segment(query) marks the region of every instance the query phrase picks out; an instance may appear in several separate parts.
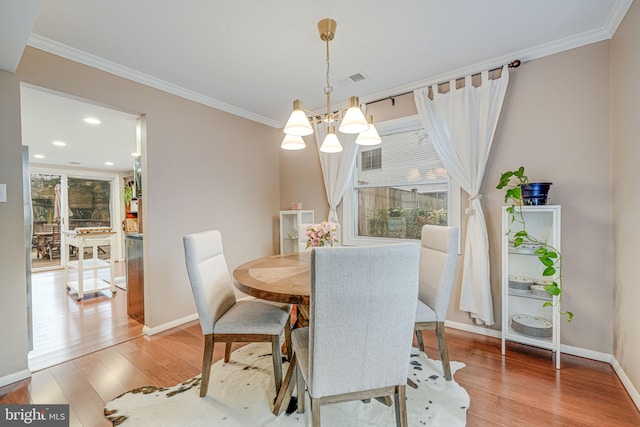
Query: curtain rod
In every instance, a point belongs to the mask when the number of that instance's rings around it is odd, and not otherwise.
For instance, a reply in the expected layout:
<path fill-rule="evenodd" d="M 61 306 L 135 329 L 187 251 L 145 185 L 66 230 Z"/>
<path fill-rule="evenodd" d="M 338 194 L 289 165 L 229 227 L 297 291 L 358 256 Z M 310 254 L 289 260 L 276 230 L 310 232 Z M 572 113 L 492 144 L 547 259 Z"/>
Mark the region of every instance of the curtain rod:
<path fill-rule="evenodd" d="M 369 105 L 375 103 L 387 100 L 391 100 L 393 106 L 395 106 L 395 98 L 398 97 L 413 93 L 413 91 L 408 91 L 403 93 L 393 95 L 383 98 L 365 103 L 365 105 Z M 508 68 L 518 68 L 521 64 L 521 60 L 517 59 L 508 64 Z M 497 67 L 488 71 L 491 72 L 496 71 L 501 69 L 503 67 Z M 435 86 L 442 84 L 448 82 L 441 82 Z M 457 80 L 461 79 L 465 77 L 463 77 L 454 80 Z M 477 73 L 472 76 L 481 74 Z"/>

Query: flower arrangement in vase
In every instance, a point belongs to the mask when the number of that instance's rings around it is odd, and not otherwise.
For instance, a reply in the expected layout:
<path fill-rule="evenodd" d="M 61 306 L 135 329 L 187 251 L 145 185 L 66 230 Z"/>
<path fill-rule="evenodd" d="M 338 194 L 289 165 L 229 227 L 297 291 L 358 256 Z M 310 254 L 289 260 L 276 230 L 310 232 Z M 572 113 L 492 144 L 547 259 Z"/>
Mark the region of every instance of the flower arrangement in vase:
<path fill-rule="evenodd" d="M 337 224 L 329 221 L 324 221 L 318 224 L 311 224 L 307 226 L 306 233 L 307 239 L 308 237 L 306 248 L 312 247 L 333 246 L 334 243 L 338 242 L 337 235 Z"/>

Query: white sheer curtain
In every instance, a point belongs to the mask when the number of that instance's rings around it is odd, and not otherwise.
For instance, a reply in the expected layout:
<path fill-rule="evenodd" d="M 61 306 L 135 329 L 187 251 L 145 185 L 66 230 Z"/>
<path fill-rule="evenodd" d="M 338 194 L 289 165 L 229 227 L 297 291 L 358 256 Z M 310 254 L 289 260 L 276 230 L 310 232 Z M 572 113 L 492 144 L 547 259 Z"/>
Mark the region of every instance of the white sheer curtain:
<path fill-rule="evenodd" d="M 355 165 L 358 147 L 355 143 L 358 134 L 346 134 L 340 133 L 336 128 L 336 133 L 343 148 L 343 151 L 338 153 L 324 153 L 319 151 L 322 143 L 327 133 L 327 123 L 323 122 L 319 123 L 314 122 L 314 134 L 320 158 L 325 188 L 329 205 L 329 209 L 327 220 L 334 222 L 338 225 L 337 208 L 342 199 Z"/>
<path fill-rule="evenodd" d="M 432 86 L 433 99 L 428 99 L 429 87 L 418 89 L 414 91 L 417 110 L 438 154 L 451 177 L 459 182 L 461 186 L 469 195 L 469 205 L 465 212 L 468 217 L 460 304 L 459 308 L 463 311 L 469 312 L 478 324 L 494 325 L 494 318 L 490 284 L 490 273 L 487 229 L 479 194 L 493 138 L 509 79 L 508 66 L 504 65 L 500 79 L 489 80 L 488 71 L 480 73 L 482 81 L 480 87 L 472 87 L 472 76 L 466 76 L 464 88 L 457 89 L 455 80 L 450 81 L 450 91 L 445 94 L 438 93 L 438 85 Z"/>

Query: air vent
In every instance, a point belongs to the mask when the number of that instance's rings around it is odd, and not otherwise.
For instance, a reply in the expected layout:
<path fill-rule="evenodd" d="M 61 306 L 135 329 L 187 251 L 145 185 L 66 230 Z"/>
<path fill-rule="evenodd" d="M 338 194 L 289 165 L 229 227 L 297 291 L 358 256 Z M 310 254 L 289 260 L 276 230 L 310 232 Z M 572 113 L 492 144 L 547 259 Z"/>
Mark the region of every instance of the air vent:
<path fill-rule="evenodd" d="M 361 73 L 357 73 L 350 76 L 349 75 L 349 79 L 350 79 L 355 83 L 365 79 L 367 78 L 362 74 Z"/>
<path fill-rule="evenodd" d="M 70 161 L 69 164 L 72 165 L 80 165 L 83 163 L 75 161 Z"/>
<path fill-rule="evenodd" d="M 356 73 L 340 80 L 339 82 L 341 86 L 345 86 L 353 84 L 364 80 L 368 78 L 367 76 L 361 73 Z"/>

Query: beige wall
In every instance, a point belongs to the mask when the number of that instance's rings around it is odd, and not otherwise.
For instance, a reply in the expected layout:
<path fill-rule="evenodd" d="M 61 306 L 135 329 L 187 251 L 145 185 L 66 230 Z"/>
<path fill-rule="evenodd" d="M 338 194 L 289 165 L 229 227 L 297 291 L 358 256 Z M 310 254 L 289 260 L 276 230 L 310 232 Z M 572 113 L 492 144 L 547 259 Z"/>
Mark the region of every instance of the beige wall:
<path fill-rule="evenodd" d="M 640 37 L 640 3 L 634 2 L 612 40 L 612 68 L 613 80 L 612 103 L 613 173 L 614 261 L 615 280 L 614 291 L 614 355 L 637 390 L 640 390 L 640 321 L 638 316 L 640 297 L 640 287 L 638 283 L 638 250 L 637 243 L 640 239 L 640 201 L 638 197 L 637 174 L 640 169 L 640 101 L 638 97 L 640 93 L 640 52 L 638 48 Z"/>
<path fill-rule="evenodd" d="M 562 344 L 608 353 L 612 353 L 612 265 L 610 107 L 609 42 L 602 42 L 526 63 L 511 72 L 510 82 L 481 191 L 488 227 L 490 246 L 492 291 L 497 330 L 501 328 L 501 212 L 504 197 L 495 187 L 501 172 L 524 165 L 531 179 L 552 181 L 551 202 L 563 206 L 562 246 L 565 257 L 564 308 L 576 313 L 573 323 L 563 322 L 561 330 Z M 396 107 L 388 100 L 369 105 L 368 110 L 378 122 L 417 113 L 410 94 L 396 98 Z M 460 287 L 458 282 L 453 294 L 447 319 L 472 325 L 467 314 L 458 310 Z M 281 158 L 281 169 L 287 168 L 289 159 Z M 462 232 L 466 229 L 464 214 Z M 467 207 L 463 198 L 462 209 Z"/>
<path fill-rule="evenodd" d="M 574 312 L 576 316 L 572 323 L 563 322 L 561 332 L 562 344 L 608 353 L 612 353 L 612 259 L 611 171 L 610 122 L 610 42 L 602 42 L 526 63 L 512 73 L 487 170 L 483 192 L 491 238 L 491 252 L 494 296 L 499 292 L 500 246 L 498 242 L 500 230 L 500 206 L 503 202 L 503 193 L 494 189 L 501 172 L 524 165 L 530 179 L 552 181 L 551 203 L 562 205 L 562 250 L 564 258 L 564 285 L 563 308 Z"/>
<path fill-rule="evenodd" d="M 144 199 L 145 265 L 145 283 L 148 308 L 146 322 L 151 328 L 194 314 L 195 308 L 184 264 L 182 235 L 213 228 L 219 228 L 223 235 L 228 265 L 232 268 L 250 259 L 273 253 L 273 219 L 279 211 L 279 132 L 273 128 L 250 121 L 32 48 L 27 48 L 15 75 L 1 72 L 0 125 L 2 141 L 0 160 L 0 182 L 8 183 L 10 204 L 0 204 L 0 266 L 0 319 L 3 325 L 0 352 L 0 376 L 26 368 L 26 305 L 24 293 L 25 269 L 23 252 L 14 250 L 23 246 L 20 159 L 19 81 L 70 94 L 125 111 L 146 115 L 147 131 L 145 195 Z"/>
<path fill-rule="evenodd" d="M 2 326 L 0 332 L 0 382 L 5 377 L 11 377 L 27 369 L 27 352 L 28 348 L 27 335 L 26 284 L 26 263 L 24 245 L 24 221 L 22 189 L 22 158 L 19 99 L 20 94 L 18 80 L 14 74 L 0 70 L 0 183 L 7 185 L 7 203 L 0 203 L 0 317 Z M 22 378 L 12 377 L 17 380 Z"/>
<path fill-rule="evenodd" d="M 315 218 L 317 222 L 327 218 L 329 207 L 323 181 L 320 161 L 314 135 L 304 138 L 306 145 L 305 149 L 292 151 L 280 150 L 280 209 L 290 211 L 292 202 L 303 202 L 303 209 L 310 209 L 315 211 Z M 280 132 L 280 138 L 284 138 L 284 133 Z"/>

